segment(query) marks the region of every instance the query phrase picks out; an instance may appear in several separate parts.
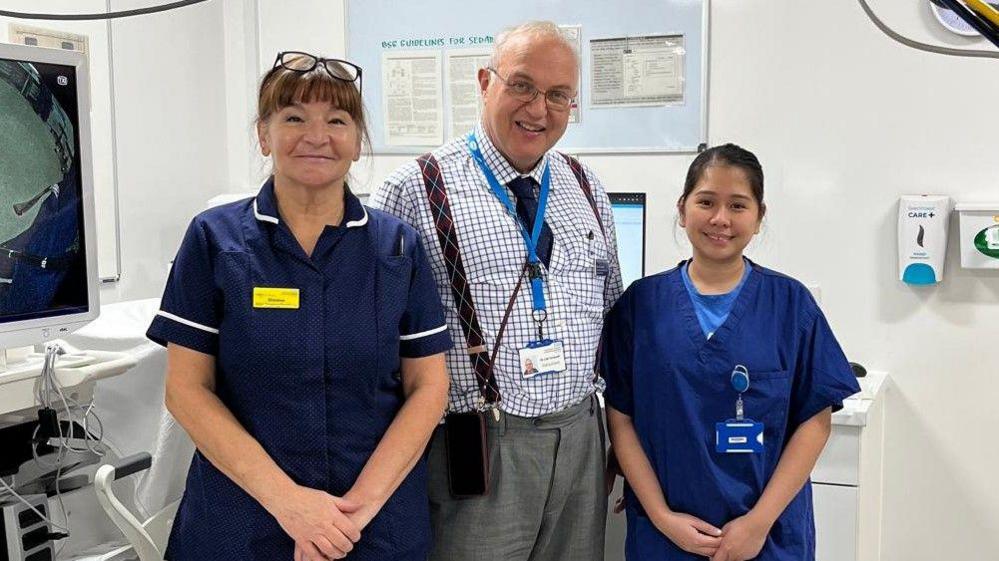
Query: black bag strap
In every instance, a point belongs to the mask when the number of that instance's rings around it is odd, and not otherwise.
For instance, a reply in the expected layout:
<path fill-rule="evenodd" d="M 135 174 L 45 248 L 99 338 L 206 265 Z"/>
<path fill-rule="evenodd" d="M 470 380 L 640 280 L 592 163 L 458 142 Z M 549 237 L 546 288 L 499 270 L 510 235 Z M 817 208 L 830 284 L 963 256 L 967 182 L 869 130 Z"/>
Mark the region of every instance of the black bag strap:
<path fill-rule="evenodd" d="M 585 171 L 582 165 L 576 158 L 564 153 L 558 152 L 559 155 L 567 162 L 571 169 L 592 210 L 602 234 L 606 241 L 607 235 L 603 225 L 603 221 L 599 212 L 595 198 L 593 194 L 591 184 L 586 176 Z"/>

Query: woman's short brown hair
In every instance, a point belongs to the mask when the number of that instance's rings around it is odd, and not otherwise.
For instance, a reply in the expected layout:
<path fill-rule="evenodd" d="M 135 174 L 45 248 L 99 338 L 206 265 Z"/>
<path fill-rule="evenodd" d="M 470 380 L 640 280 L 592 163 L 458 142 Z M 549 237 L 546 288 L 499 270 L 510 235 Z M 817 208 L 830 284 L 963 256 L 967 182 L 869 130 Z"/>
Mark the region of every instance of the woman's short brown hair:
<path fill-rule="evenodd" d="M 289 69 L 285 66 L 306 68 L 312 61 L 307 55 L 296 55 L 289 59 L 285 57 L 284 66 L 277 65 L 265 74 L 261 81 L 258 94 L 258 109 L 257 120 L 258 124 L 264 123 L 275 113 L 286 107 L 297 103 L 328 102 L 338 109 L 346 111 L 357 125 L 363 144 L 370 146 L 370 141 L 362 98 L 360 92 L 353 82 L 336 78 L 321 64 L 316 64 L 314 68 L 306 72 Z M 348 73 L 339 62 L 329 60 L 324 63 L 342 69 L 341 76 Z"/>

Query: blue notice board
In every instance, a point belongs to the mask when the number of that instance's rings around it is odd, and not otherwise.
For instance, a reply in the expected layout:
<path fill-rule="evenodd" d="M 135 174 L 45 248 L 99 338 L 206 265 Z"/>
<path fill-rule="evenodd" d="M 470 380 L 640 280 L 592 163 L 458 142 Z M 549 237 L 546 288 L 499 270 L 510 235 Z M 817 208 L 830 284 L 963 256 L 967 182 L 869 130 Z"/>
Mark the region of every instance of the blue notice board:
<path fill-rule="evenodd" d="M 427 51 L 441 54 L 443 67 L 446 52 L 473 48 L 490 49 L 494 38 L 503 29 L 531 20 L 550 20 L 561 26 L 579 26 L 581 45 L 580 123 L 571 123 L 557 148 L 574 153 L 692 152 L 707 141 L 707 60 L 708 0 L 619 0 L 613 3 L 602 0 L 509 0 L 502 2 L 479 0 L 456 1 L 452 0 L 347 0 L 347 56 L 364 69 L 364 96 L 370 119 L 372 147 L 375 154 L 418 154 L 436 146 L 429 144 L 397 146 L 387 144 L 384 119 L 382 69 L 383 55 L 399 52 Z M 664 105 L 625 107 L 591 107 L 591 40 L 636 37 L 683 35 L 683 102 Z M 443 83 L 444 142 L 452 136 L 449 121 L 449 88 Z M 449 79 L 445 70 L 441 80 Z"/>

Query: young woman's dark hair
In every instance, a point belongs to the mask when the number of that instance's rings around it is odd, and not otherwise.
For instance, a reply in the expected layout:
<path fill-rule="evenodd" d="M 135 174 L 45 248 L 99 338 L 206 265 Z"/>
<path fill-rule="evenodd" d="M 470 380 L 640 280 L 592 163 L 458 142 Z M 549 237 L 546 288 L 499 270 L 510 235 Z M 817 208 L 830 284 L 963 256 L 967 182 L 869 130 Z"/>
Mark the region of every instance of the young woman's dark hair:
<path fill-rule="evenodd" d="M 684 185 L 684 190 L 678 202 L 680 207 L 699 182 L 707 168 L 714 165 L 725 165 L 735 167 L 743 170 L 747 177 L 754 197 L 761 210 L 761 218 L 765 208 L 764 201 L 764 176 L 761 164 L 753 153 L 737 145 L 729 143 L 723 145 L 712 147 L 700 153 L 694 160 L 689 167 Z"/>

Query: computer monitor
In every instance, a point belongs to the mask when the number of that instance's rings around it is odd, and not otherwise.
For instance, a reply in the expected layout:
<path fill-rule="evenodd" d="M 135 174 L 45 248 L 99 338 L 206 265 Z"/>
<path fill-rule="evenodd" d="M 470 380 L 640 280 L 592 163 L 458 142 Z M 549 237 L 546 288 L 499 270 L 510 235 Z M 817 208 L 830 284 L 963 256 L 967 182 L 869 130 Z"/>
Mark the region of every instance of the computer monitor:
<path fill-rule="evenodd" d="M 646 193 L 609 193 L 616 229 L 618 254 L 624 287 L 627 288 L 632 282 L 644 276 L 645 244 Z"/>
<path fill-rule="evenodd" d="M 0 219 L 0 350 L 29 345 L 66 335 L 97 317 L 99 313 L 99 297 L 90 134 L 89 76 L 85 56 L 76 52 L 16 45 L 0 44 Z"/>

